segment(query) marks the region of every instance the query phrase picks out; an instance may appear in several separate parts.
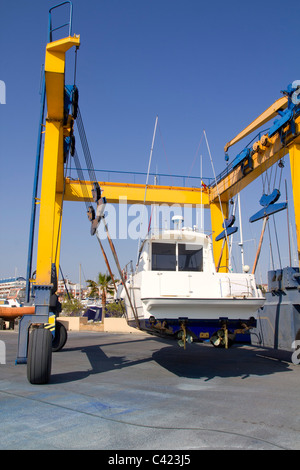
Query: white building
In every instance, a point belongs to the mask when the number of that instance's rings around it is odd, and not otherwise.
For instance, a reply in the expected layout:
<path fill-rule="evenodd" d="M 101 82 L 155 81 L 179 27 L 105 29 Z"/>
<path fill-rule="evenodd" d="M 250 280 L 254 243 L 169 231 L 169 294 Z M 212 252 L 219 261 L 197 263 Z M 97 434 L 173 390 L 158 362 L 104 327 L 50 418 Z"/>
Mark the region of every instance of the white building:
<path fill-rule="evenodd" d="M 19 293 L 21 289 L 25 289 L 26 285 L 26 282 L 25 278 L 21 277 L 15 277 L 13 278 L 8 278 L 0 279 L 0 298 L 4 298 L 15 299 Z"/>

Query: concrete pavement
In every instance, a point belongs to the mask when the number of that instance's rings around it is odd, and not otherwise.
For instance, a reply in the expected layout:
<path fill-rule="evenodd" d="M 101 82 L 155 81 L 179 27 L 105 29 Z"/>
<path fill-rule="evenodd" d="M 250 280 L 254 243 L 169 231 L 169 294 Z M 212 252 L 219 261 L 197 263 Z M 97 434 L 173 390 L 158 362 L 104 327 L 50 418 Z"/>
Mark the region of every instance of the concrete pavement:
<path fill-rule="evenodd" d="M 221 350 L 204 343 L 190 344 L 185 351 L 175 343 L 143 335 L 84 332 L 69 332 L 67 343 L 62 351 L 52 354 L 52 373 L 50 383 L 46 385 L 31 385 L 26 379 L 26 365 L 15 365 L 18 335 L 16 331 L 0 331 L 0 340 L 4 342 L 6 350 L 6 364 L 0 364 L 0 439 L 2 449 L 46 449 L 151 450 L 189 451 L 215 449 L 262 449 L 266 450 L 287 449 L 300 449 L 300 402 L 299 398 L 300 366 L 292 363 L 288 354 L 270 355 L 267 351 L 249 346 L 234 346 L 228 350 Z"/>

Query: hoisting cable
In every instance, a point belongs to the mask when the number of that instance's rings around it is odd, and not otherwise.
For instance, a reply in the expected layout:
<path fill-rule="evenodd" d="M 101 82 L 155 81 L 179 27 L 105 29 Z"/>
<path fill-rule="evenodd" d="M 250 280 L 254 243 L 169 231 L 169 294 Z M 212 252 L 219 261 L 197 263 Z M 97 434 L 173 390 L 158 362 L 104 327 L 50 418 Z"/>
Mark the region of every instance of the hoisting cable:
<path fill-rule="evenodd" d="M 276 225 L 275 220 L 275 218 L 273 214 L 273 219 L 274 229 L 276 242 L 278 254 L 280 269 L 282 269 L 281 257 L 280 253 L 279 244 L 278 238 Z"/>
<path fill-rule="evenodd" d="M 76 150 L 75 149 L 74 156 L 74 161 L 77 172 L 77 174 L 80 182 L 81 180 L 84 184 L 81 185 L 82 189 L 83 196 L 87 211 L 88 211 L 89 207 L 89 202 L 90 196 L 89 196 L 87 187 L 84 181 L 83 171 L 82 171 L 78 155 Z"/>
<path fill-rule="evenodd" d="M 98 232 L 97 230 L 96 235 L 97 239 L 99 243 L 103 256 L 107 267 L 113 283 L 114 285 L 115 291 L 117 294 L 117 287 L 115 281 L 114 276 L 111 269 L 108 259 L 105 252 L 101 241 L 99 235 L 98 237 Z M 126 309 L 124 309 L 122 302 L 120 303 L 123 314 L 125 314 L 126 318 L 126 320 L 128 320 L 127 317 Z"/>
<path fill-rule="evenodd" d="M 79 48 L 78 45 L 75 49 L 75 57 L 74 72 L 74 87 L 76 83 L 77 64 L 77 52 Z"/>
<path fill-rule="evenodd" d="M 64 284 L 67 294 L 69 300 L 71 300 L 71 297 L 68 290 L 67 285 L 65 281 L 65 278 L 63 274 L 61 266 L 59 264 L 59 268 Z"/>
<path fill-rule="evenodd" d="M 281 158 L 278 163 L 278 167 L 279 166 L 281 170 L 280 172 L 279 185 L 278 189 L 280 190 L 282 176 L 284 165 L 284 160 L 283 162 Z"/>
<path fill-rule="evenodd" d="M 60 238 L 61 231 L 62 217 L 62 208 L 64 199 L 66 184 L 67 162 L 66 161 L 66 165 L 64 170 L 63 185 L 63 189 L 61 199 L 61 208 L 59 214 L 59 222 L 57 234 L 56 245 L 55 250 L 55 254 L 54 263 L 56 264 L 57 259 L 58 255 L 58 250 Z"/>
<path fill-rule="evenodd" d="M 230 242 L 229 251 L 229 272 L 233 271 L 232 270 L 232 261 L 235 265 L 235 260 L 233 254 L 232 256 L 233 241 L 232 243 L 233 237 L 233 233 L 229 238 Z M 233 216 L 235 221 L 236 204 L 237 200 L 237 196 L 236 194 L 234 201 L 232 201 L 233 206 L 232 213 L 232 218 Z"/>
<path fill-rule="evenodd" d="M 274 178 L 273 190 L 275 190 L 275 188 L 280 192 L 281 181 L 284 165 L 281 158 L 276 166 Z M 280 251 L 278 237 L 276 224 L 275 219 L 275 215 L 273 214 L 272 216 L 273 220 L 275 237 L 276 241 L 278 256 L 280 268 L 281 270 L 282 268 L 281 256 Z M 279 176 L 278 188 L 276 188 L 277 171 L 280 167 Z"/>
<path fill-rule="evenodd" d="M 82 120 L 80 111 L 78 106 L 77 120 L 76 120 L 82 147 L 86 163 L 87 168 L 89 173 L 90 181 L 99 186 L 96 180 L 96 176 L 92 161 L 86 136 Z M 140 328 L 138 318 L 135 310 L 132 304 L 131 300 L 125 281 L 118 259 L 113 243 L 111 239 L 105 219 L 104 213 L 99 221 L 103 220 L 109 243 L 113 256 L 128 298 L 137 324 L 138 328 Z M 98 233 L 98 231 L 96 228 L 95 232 L 105 261 L 111 277 L 113 281 L 114 287 L 117 293 L 117 288 L 115 282 L 108 260 Z M 77 153 L 75 149 L 74 155 L 75 165 L 77 170 L 78 176 L 80 181 L 84 181 L 83 172 L 81 168 L 80 163 Z M 87 188 L 86 184 L 82 184 L 82 188 L 87 209 L 88 213 L 91 206 L 89 204 L 90 197 L 89 197 Z M 123 312 L 124 312 L 123 305 L 121 304 Z M 125 312 L 126 315 L 126 309 Z"/>
<path fill-rule="evenodd" d="M 93 202 L 96 203 L 96 212 L 92 205 L 89 206 L 88 211 L 88 217 L 91 222 L 91 235 L 95 234 L 105 207 L 106 202 L 105 198 L 101 198 L 101 189 L 99 184 L 96 179 L 96 174 L 94 169 L 90 152 L 84 128 L 80 110 L 78 106 L 77 118 L 76 121 L 81 143 L 84 156 L 86 162 L 86 166 L 89 174 L 89 179 L 93 186 L 92 193 Z"/>
<path fill-rule="evenodd" d="M 270 251 L 270 258 L 272 266 L 271 266 L 273 271 L 274 269 L 274 259 L 272 245 L 271 235 L 270 228 L 270 224 L 268 224 L 269 243 Z"/>
<path fill-rule="evenodd" d="M 104 215 L 102 218 L 110 247 L 120 276 L 122 282 L 132 310 L 138 329 L 140 329 L 140 325 L 138 317 L 136 310 L 133 305 L 132 302 L 126 283 L 123 273 L 120 266 L 116 251 L 113 243 L 109 233 L 107 224 Z M 98 231 L 97 230 L 96 235 L 99 241 Z"/>
<path fill-rule="evenodd" d="M 89 173 L 90 181 L 92 182 L 96 182 L 96 176 L 92 161 L 92 160 L 88 144 L 84 127 L 81 115 L 80 108 L 78 107 L 77 119 L 76 120 L 78 130 L 84 155 L 86 163 L 86 166 Z"/>
<path fill-rule="evenodd" d="M 255 259 L 254 264 L 252 270 L 252 274 L 255 274 L 256 269 L 262 246 L 263 238 L 264 238 L 264 234 L 267 222 L 268 222 L 269 216 L 266 216 L 263 221 L 263 225 L 261 234 L 258 248 Z"/>
<path fill-rule="evenodd" d="M 74 156 L 74 160 L 79 180 L 83 182 L 82 186 L 82 190 L 86 207 L 88 213 L 89 205 L 89 196 L 87 186 L 85 182 L 84 181 L 83 173 L 81 167 L 78 155 L 76 150 L 75 149 Z M 116 292 L 117 294 L 117 289 L 114 277 L 107 257 L 100 239 L 98 235 L 98 232 L 96 232 L 97 237 L 103 256 L 110 275 Z M 121 302 L 121 307 L 124 314 L 124 309 L 122 304 Z"/>

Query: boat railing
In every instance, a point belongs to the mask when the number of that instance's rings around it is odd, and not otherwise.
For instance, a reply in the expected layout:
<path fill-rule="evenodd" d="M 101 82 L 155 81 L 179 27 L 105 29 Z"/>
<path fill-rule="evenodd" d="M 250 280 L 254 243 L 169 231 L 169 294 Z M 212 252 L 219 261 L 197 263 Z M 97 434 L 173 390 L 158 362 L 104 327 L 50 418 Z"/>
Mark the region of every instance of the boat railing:
<path fill-rule="evenodd" d="M 243 280 L 246 282 L 242 282 L 237 279 L 238 280 L 232 280 L 229 276 L 225 276 L 219 279 L 220 291 L 222 298 L 224 295 L 226 287 L 227 289 L 228 287 L 228 293 L 225 294 L 226 297 L 242 297 L 240 298 L 249 297 L 253 297 L 253 294 L 250 280 L 247 278 Z M 244 290 L 240 290 L 239 292 L 235 291 L 234 287 L 236 287 L 239 286 L 246 289 Z"/>
<path fill-rule="evenodd" d="M 133 262 L 131 259 L 125 266 L 123 270 L 123 274 L 125 278 L 125 281 L 129 276 L 134 274 L 133 263 Z"/>
<path fill-rule="evenodd" d="M 194 225 L 193 227 L 188 227 L 184 226 L 180 229 L 178 229 L 171 227 L 160 228 L 155 227 L 151 227 L 149 231 L 149 235 L 154 239 L 156 238 L 158 239 L 163 238 L 161 237 L 167 238 L 169 237 L 173 239 L 172 235 L 174 231 L 178 230 L 177 231 L 186 238 L 190 237 L 193 238 L 195 233 L 196 234 L 200 234 L 207 235 L 210 239 L 211 237 L 213 232 L 210 230 L 203 230 L 198 227 L 199 226 Z"/>

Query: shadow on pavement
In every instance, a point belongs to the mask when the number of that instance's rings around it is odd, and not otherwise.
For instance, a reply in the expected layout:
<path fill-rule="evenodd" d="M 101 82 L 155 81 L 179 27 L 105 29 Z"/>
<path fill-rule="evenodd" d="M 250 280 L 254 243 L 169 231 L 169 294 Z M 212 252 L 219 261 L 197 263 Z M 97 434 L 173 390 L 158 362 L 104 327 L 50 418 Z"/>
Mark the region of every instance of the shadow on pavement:
<path fill-rule="evenodd" d="M 52 374 L 50 383 L 64 383 L 73 381 L 82 380 L 90 375 L 99 374 L 113 370 L 122 369 L 149 362 L 154 361 L 163 368 L 180 377 L 193 378 L 201 378 L 207 381 L 215 377 L 238 377 L 245 379 L 251 375 L 263 376 L 280 372 L 288 372 L 292 370 L 287 360 L 287 356 L 279 358 L 262 349 L 245 346 L 234 346 L 228 350 L 215 348 L 211 345 L 195 343 L 187 346 L 186 351 L 174 343 L 151 337 L 133 341 L 139 343 L 143 357 L 135 360 L 129 359 L 126 355 L 126 343 L 132 343 L 128 341 L 104 344 L 105 349 L 109 346 L 118 345 L 118 353 L 120 349 L 120 345 L 124 345 L 124 354 L 110 356 L 104 352 L 101 345 L 89 345 L 81 347 L 66 348 L 57 354 L 81 352 L 86 355 L 89 361 L 91 368 L 84 370 Z M 155 353 L 149 349 L 149 357 L 145 357 L 149 345 L 142 346 L 148 341 L 154 339 L 156 349 Z M 136 357 L 140 356 L 137 350 Z M 162 346 L 159 350 L 158 345 Z"/>
<path fill-rule="evenodd" d="M 153 358 L 157 363 L 177 376 L 189 378 L 202 378 L 209 380 L 215 377 L 238 377 L 245 379 L 251 375 L 257 375 L 262 376 L 272 374 L 279 372 L 286 372 L 291 371 L 289 364 L 280 359 L 273 358 L 271 352 L 267 353 L 266 351 L 243 346 L 234 346 L 229 349 L 219 349 L 209 345 L 199 345 L 196 344 L 188 346 L 185 350 L 178 351 L 177 347 L 164 348 L 153 354 Z"/>

